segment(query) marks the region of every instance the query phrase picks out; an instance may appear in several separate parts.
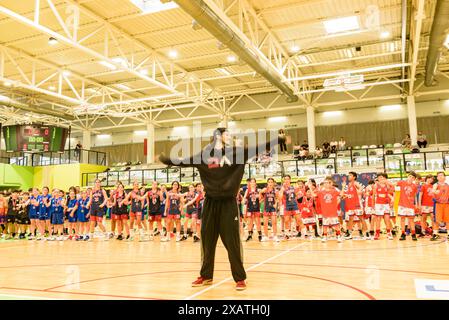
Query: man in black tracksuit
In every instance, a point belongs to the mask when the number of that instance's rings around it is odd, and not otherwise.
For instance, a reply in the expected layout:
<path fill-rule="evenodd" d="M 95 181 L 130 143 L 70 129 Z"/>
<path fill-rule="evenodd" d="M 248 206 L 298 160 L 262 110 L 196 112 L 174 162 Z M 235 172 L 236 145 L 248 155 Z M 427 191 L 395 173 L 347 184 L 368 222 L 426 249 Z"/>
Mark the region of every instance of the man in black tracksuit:
<path fill-rule="evenodd" d="M 237 282 L 236 290 L 244 290 L 246 286 L 245 282 L 246 274 L 243 264 L 243 255 L 240 238 L 239 225 L 239 213 L 236 199 L 244 172 L 245 164 L 249 159 L 257 155 L 258 150 L 261 154 L 268 148 L 272 148 L 277 145 L 277 136 L 268 143 L 263 143 L 259 147 L 255 146 L 249 148 L 230 146 L 231 139 L 227 129 L 221 128 L 214 131 L 214 140 L 203 149 L 201 153 L 188 159 L 170 159 L 164 155 L 160 155 L 160 161 L 169 166 L 173 165 L 185 167 L 194 167 L 198 169 L 205 190 L 206 196 L 202 213 L 201 243 L 202 253 L 202 265 L 200 276 L 191 286 L 199 286 L 212 284 L 216 246 L 219 235 L 228 253 L 233 279 Z"/>

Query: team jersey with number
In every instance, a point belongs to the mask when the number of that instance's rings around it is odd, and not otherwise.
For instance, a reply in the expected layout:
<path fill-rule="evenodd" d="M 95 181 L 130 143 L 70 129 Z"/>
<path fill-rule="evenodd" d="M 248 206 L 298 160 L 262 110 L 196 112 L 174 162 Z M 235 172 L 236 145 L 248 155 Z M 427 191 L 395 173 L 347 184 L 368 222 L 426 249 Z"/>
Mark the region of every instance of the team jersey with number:
<path fill-rule="evenodd" d="M 167 197 L 169 207 L 168 208 L 168 214 L 173 215 L 179 215 L 181 214 L 180 209 L 180 201 L 181 201 L 179 193 L 175 193 L 171 192 L 169 193 L 168 194 L 168 199 Z"/>
<path fill-rule="evenodd" d="M 260 207 L 259 194 L 261 192 L 257 189 L 248 189 L 246 198 L 247 202 L 246 204 L 247 206 L 247 211 L 250 212 L 260 212 Z"/>
<path fill-rule="evenodd" d="M 433 198 L 432 192 L 433 186 L 432 184 L 423 184 L 421 188 L 421 195 L 422 193 L 421 204 L 423 206 L 427 206 L 432 207 L 434 203 Z"/>
<path fill-rule="evenodd" d="M 100 209 L 100 205 L 102 205 L 104 201 L 103 189 L 100 188 L 100 189 L 93 191 L 92 190 L 92 195 L 91 210 L 96 210 Z"/>
<path fill-rule="evenodd" d="M 160 212 L 161 204 L 160 194 L 159 191 L 153 191 L 151 190 L 147 192 L 147 194 L 149 201 L 149 212 L 154 214 Z"/>
<path fill-rule="evenodd" d="M 377 184 L 379 185 L 375 186 L 375 191 L 376 195 L 375 202 L 377 204 L 389 204 L 390 202 L 391 201 L 389 196 L 392 192 L 391 193 L 391 188 L 387 185 L 381 186 L 383 185 Z"/>
<path fill-rule="evenodd" d="M 440 191 L 438 194 L 435 194 L 435 198 L 438 203 L 449 203 L 449 184 L 445 183 L 441 184 L 437 184 L 437 190 Z"/>
<path fill-rule="evenodd" d="M 294 211 L 298 210 L 298 203 L 296 197 L 296 192 L 297 190 L 292 186 L 287 187 L 289 188 L 284 188 L 283 192 L 283 196 L 285 209 L 287 211 Z"/>
<path fill-rule="evenodd" d="M 326 190 L 321 190 L 317 193 L 319 204 L 320 202 L 321 211 L 324 218 L 327 218 L 338 217 L 338 201 L 340 193 L 336 188 L 332 188 L 334 189 Z"/>
<path fill-rule="evenodd" d="M 276 201 L 276 193 L 275 189 L 268 189 L 268 187 L 265 191 L 264 196 L 264 211 L 267 212 L 272 212 L 276 211 L 275 205 Z"/>
<path fill-rule="evenodd" d="M 196 201 L 191 204 L 192 205 L 187 206 L 186 210 L 187 214 L 191 214 L 196 212 L 197 210 L 197 206 Z M 185 199 L 186 203 L 187 203 L 193 200 L 197 197 L 197 193 L 196 192 L 190 193 L 192 192 L 188 192 L 186 195 Z"/>
<path fill-rule="evenodd" d="M 355 183 L 351 182 L 346 186 L 345 193 L 346 196 L 345 201 L 345 207 L 346 211 L 357 210 L 361 209 L 360 201 L 359 197 L 358 190 Z"/>
<path fill-rule="evenodd" d="M 400 207 L 411 208 L 415 208 L 415 203 L 416 195 L 418 191 L 417 185 L 415 183 L 411 183 L 406 181 L 399 181 L 396 185 L 400 187 L 400 192 L 399 205 Z"/>

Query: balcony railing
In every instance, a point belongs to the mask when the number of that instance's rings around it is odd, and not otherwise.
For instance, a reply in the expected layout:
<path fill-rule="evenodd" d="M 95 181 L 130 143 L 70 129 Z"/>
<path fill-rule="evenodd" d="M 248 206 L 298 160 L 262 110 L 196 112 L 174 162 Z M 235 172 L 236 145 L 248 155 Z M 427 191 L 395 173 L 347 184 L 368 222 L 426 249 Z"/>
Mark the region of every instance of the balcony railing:
<path fill-rule="evenodd" d="M 341 151 L 328 158 L 298 160 L 294 159 L 267 163 L 249 163 L 245 167 L 244 179 L 250 178 L 263 179 L 270 177 L 279 178 L 287 174 L 300 177 L 319 175 L 329 175 L 353 170 L 357 172 L 361 170 L 374 172 L 383 171 L 389 173 L 403 173 L 410 170 L 419 171 L 440 171 L 449 168 L 449 151 L 437 151 L 417 153 L 403 153 L 385 154 L 383 147 L 373 149 L 365 149 Z M 198 170 L 191 168 L 187 168 L 171 167 L 173 168 L 146 169 L 92 173 L 83 174 L 82 181 L 83 186 L 92 185 L 98 177 L 104 186 L 113 186 L 119 180 L 127 186 L 137 181 L 145 186 L 155 180 L 161 183 L 168 183 L 176 180 L 182 183 L 200 182 Z"/>
<path fill-rule="evenodd" d="M 66 150 L 63 152 L 52 152 L 30 153 L 12 153 L 9 162 L 11 164 L 25 166 L 42 166 L 55 165 L 68 164 L 83 163 L 99 165 L 107 165 L 106 153 L 96 151 L 81 149 L 77 150 L 73 149 L 71 150 Z"/>

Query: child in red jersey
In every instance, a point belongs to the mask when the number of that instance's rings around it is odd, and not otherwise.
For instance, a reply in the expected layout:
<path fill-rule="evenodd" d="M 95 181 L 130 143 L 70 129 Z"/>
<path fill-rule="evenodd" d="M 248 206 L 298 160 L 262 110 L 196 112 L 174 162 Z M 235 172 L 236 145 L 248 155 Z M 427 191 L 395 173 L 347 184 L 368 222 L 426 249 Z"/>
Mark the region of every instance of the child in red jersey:
<path fill-rule="evenodd" d="M 369 234 L 368 232 L 366 236 L 368 238 L 369 238 L 373 239 L 375 226 L 374 225 L 375 214 L 374 201 L 374 191 L 375 181 L 373 180 L 369 180 L 368 184 L 364 191 L 364 217 L 366 222 L 370 222 Z"/>
<path fill-rule="evenodd" d="M 390 216 L 392 215 L 390 203 L 393 201 L 393 191 L 394 189 L 392 185 L 388 180 L 388 177 L 386 173 L 379 173 L 377 177 L 377 182 L 374 187 L 374 191 L 373 193 L 374 197 L 375 213 L 375 219 L 374 223 L 376 232 L 375 233 L 374 240 L 380 240 L 380 229 L 381 221 L 383 218 L 387 231 L 388 239 L 392 240 L 393 236 L 391 232 L 392 227 L 391 226 Z"/>
<path fill-rule="evenodd" d="M 322 212 L 323 218 L 323 232 L 322 243 L 327 241 L 328 228 L 332 228 L 336 231 L 337 237 L 337 242 L 342 242 L 341 232 L 339 219 L 338 214 L 338 207 L 340 203 L 340 191 L 333 186 L 333 182 L 332 178 L 328 177 L 323 181 L 323 187 L 318 190 L 313 196 L 315 196 L 320 204 Z"/>
<path fill-rule="evenodd" d="M 408 175 L 407 180 L 402 180 L 397 182 L 397 186 L 400 191 L 400 194 L 398 210 L 398 215 L 401 220 L 401 227 L 402 233 L 400 239 L 401 241 L 406 240 L 405 225 L 406 220 L 408 220 L 408 225 L 411 231 L 412 235 L 412 240 L 417 241 L 414 219 L 416 206 L 415 205 L 415 201 L 418 190 L 416 182 L 416 176 L 417 176 L 415 172 L 410 172 Z"/>
<path fill-rule="evenodd" d="M 439 239 L 438 231 L 441 223 L 445 223 L 449 227 L 449 185 L 446 181 L 446 177 L 445 172 L 437 172 L 437 183 L 434 184 L 432 191 L 436 204 L 435 216 L 433 228 L 433 233 L 431 241 L 435 241 Z M 448 238 L 449 241 L 449 235 Z"/>
<path fill-rule="evenodd" d="M 357 182 L 357 173 L 353 172 L 349 172 L 348 178 L 349 182 L 346 186 L 345 182 L 342 183 L 342 196 L 345 200 L 345 211 L 348 217 L 348 226 L 346 232 L 345 239 L 352 239 L 352 235 L 354 220 L 356 216 L 360 222 L 362 226 L 361 230 L 361 235 L 363 238 L 363 234 L 367 229 L 365 221 L 363 218 L 363 211 L 360 198 L 363 191 L 363 186 Z"/>
<path fill-rule="evenodd" d="M 433 213 L 434 206 L 434 202 L 432 192 L 433 185 L 435 181 L 434 180 L 434 176 L 430 174 L 425 177 L 425 183 L 421 187 L 421 191 L 419 195 L 418 206 L 419 211 L 421 215 L 421 233 L 420 237 L 425 236 L 426 230 L 429 226 L 427 222 L 429 215 Z"/>
<path fill-rule="evenodd" d="M 301 214 L 302 222 L 305 228 L 305 232 L 304 234 L 306 238 L 307 236 L 309 231 L 313 231 L 314 237 L 318 237 L 316 225 L 316 221 L 314 209 L 314 199 L 312 196 L 312 190 L 308 189 L 300 204 L 299 203 L 299 207 Z"/>

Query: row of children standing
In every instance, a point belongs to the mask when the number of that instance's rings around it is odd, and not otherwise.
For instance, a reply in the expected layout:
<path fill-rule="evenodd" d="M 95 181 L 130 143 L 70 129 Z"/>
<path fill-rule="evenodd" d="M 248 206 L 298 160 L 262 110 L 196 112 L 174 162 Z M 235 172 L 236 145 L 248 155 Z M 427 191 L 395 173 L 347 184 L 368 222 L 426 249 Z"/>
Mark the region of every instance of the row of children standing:
<path fill-rule="evenodd" d="M 116 240 L 132 240 L 137 237 L 142 241 L 152 240 L 154 235 L 161 235 L 161 241 L 168 241 L 176 235 L 176 241 L 187 240 L 187 230 L 190 229 L 195 242 L 199 241 L 199 235 L 202 205 L 204 200 L 204 193 L 202 184 L 190 185 L 187 193 L 181 193 L 181 185 L 177 182 L 173 182 L 169 192 L 164 185 L 160 187 L 157 182 L 153 182 L 149 191 L 135 182 L 131 191 L 127 194 L 122 183 L 118 182 L 116 187 L 108 196 L 106 192 L 101 186 L 101 182 L 97 179 L 93 187 L 81 192 L 72 186 L 67 196 L 62 190 L 54 189 L 50 195 L 48 187 L 43 187 L 41 193 L 36 187 L 28 192 L 13 191 L 8 199 L 0 195 L 0 224 L 3 239 L 58 240 L 79 240 L 89 241 L 93 239 L 96 228 L 100 228 L 101 236 L 105 241 L 116 236 Z M 107 232 L 104 219 L 109 210 L 111 220 L 111 231 Z M 184 207 L 186 211 L 184 223 L 181 227 L 181 217 Z"/>
<path fill-rule="evenodd" d="M 366 187 L 357 181 L 357 173 L 351 171 L 348 176 L 348 183 L 343 183 L 340 190 L 330 176 L 318 185 L 312 179 L 306 183 L 299 181 L 293 186 L 290 175 L 284 176 L 282 185 L 278 186 L 272 178 L 268 178 L 266 187 L 258 188 L 255 179 L 248 179 L 246 187 L 239 193 L 237 200 L 242 207 L 241 215 L 247 226 L 246 242 L 252 240 L 255 225 L 259 241 L 288 239 L 290 238 L 319 237 L 326 242 L 329 231 L 334 230 L 338 241 L 353 239 L 353 232 L 356 227 L 360 235 L 354 237 L 363 240 L 379 240 L 381 236 L 381 224 L 385 227 L 387 238 L 392 240 L 398 227 L 401 231 L 400 240 L 406 240 L 406 230 L 411 233 L 412 240 L 417 241 L 417 233 L 422 237 L 429 236 L 433 242 L 439 238 L 438 232 L 440 224 L 445 223 L 449 226 L 449 186 L 446 182 L 445 172 L 438 172 L 436 180 L 434 176 L 428 175 L 423 179 L 414 172 L 408 173 L 407 179 L 399 181 L 395 184 L 390 181 L 385 173 L 378 174 L 376 179 L 370 181 Z M 395 211 L 395 191 L 400 192 L 396 210 Z M 270 237 L 268 230 L 270 223 L 273 232 Z M 278 218 L 280 218 L 280 232 L 278 232 Z M 341 233 L 344 226 L 346 230 L 344 237 Z M 344 199 L 343 211 L 340 203 Z M 416 228 L 415 219 L 417 224 L 420 228 Z"/>

